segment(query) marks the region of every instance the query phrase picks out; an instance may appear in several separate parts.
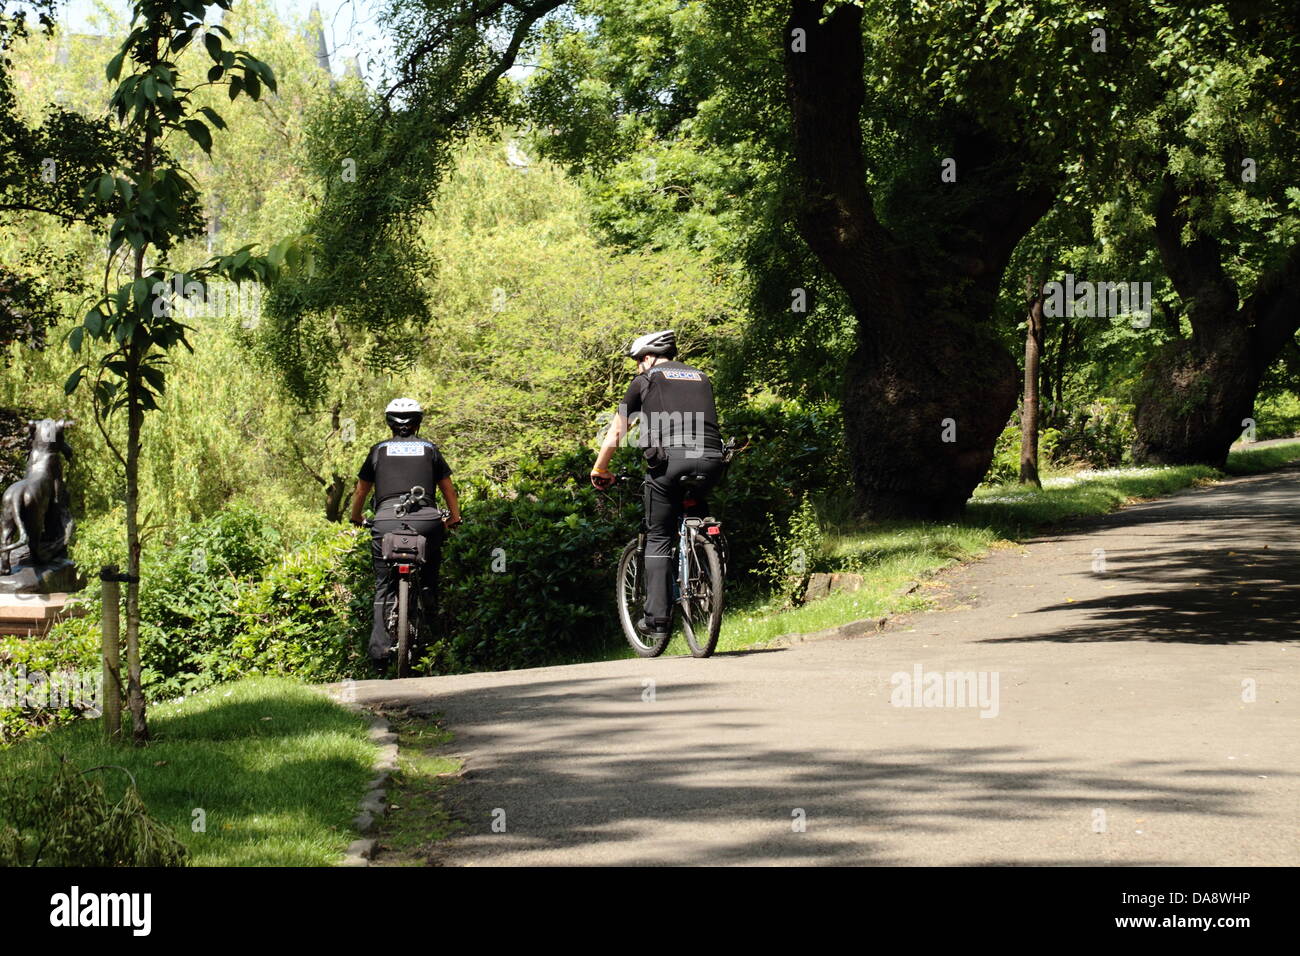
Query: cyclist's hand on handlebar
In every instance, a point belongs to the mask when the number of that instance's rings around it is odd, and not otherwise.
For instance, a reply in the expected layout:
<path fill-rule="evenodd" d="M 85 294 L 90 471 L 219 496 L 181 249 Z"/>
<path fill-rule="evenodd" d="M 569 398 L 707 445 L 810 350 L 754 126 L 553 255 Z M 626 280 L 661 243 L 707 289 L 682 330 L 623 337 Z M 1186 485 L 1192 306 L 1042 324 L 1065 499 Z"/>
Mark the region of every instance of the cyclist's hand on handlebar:
<path fill-rule="evenodd" d="M 443 519 L 444 527 L 449 530 L 461 525 L 463 518 L 459 515 L 454 515 Z"/>
<path fill-rule="evenodd" d="M 616 476 L 611 472 L 606 469 L 593 469 L 590 474 L 590 479 L 593 486 L 599 490 L 607 490 L 615 484 L 616 480 Z"/>

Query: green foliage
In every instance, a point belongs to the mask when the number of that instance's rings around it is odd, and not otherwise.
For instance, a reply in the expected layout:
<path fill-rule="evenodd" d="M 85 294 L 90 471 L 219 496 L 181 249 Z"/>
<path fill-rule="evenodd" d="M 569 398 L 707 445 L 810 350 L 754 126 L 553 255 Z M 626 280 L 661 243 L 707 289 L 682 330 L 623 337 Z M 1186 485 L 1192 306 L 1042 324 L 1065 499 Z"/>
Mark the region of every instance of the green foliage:
<path fill-rule="evenodd" d="M 1134 427 L 1132 406 L 1109 399 L 1100 398 L 1084 406 L 1059 416 L 1061 420 L 1052 458 L 1059 462 L 1080 463 L 1099 468 L 1116 467 L 1129 461 L 1136 432 Z"/>
<path fill-rule="evenodd" d="M 246 581 L 258 579 L 266 565 L 279 556 L 279 536 L 270 516 L 258 513 L 248 506 L 233 506 L 192 527 L 166 548 L 160 550 L 147 567 L 146 583 L 141 592 L 141 647 L 144 683 L 155 698 L 174 697 L 212 684 L 226 669 L 223 665 L 242 622 L 232 614 Z"/>
<path fill-rule="evenodd" d="M 57 631 L 42 637 L 0 636 L 0 746 L 96 712 L 100 702 L 98 690 L 101 678 L 99 622 L 88 619 L 73 619 L 62 623 Z"/>
<path fill-rule="evenodd" d="M 499 495 L 475 500 L 469 519 L 448 538 L 443 566 L 441 602 L 448 615 L 446 636 L 434 647 L 431 662 L 436 671 L 498 669 L 537 666 L 576 652 L 590 655 L 618 638 L 614 604 L 614 566 L 623 545 L 635 532 L 637 526 L 601 507 L 594 490 L 540 488 L 510 497 Z"/>
<path fill-rule="evenodd" d="M 1020 480 L 1022 430 L 1019 424 L 1011 424 L 999 435 L 990 467 L 982 484 L 992 486 Z M 1055 459 L 1061 435 L 1057 428 L 1040 429 L 1039 438 L 1039 461 L 1040 471 Z"/>
<path fill-rule="evenodd" d="M 826 538 L 816 511 L 809 496 L 805 493 L 798 507 L 786 522 L 769 517 L 771 544 L 760 549 L 760 576 L 769 586 L 774 597 L 784 605 L 801 602 L 810 574 L 822 569 Z"/>
<path fill-rule="evenodd" d="M 218 278 L 233 282 L 270 282 L 284 270 L 310 264 L 309 242 L 289 239 L 275 245 L 266 256 L 253 256 L 251 245 L 217 257 L 190 271 L 172 269 L 163 264 L 144 269 L 145 249 L 153 248 L 165 256 L 177 241 L 196 235 L 200 224 L 198 185 L 191 174 L 165 152 L 169 135 L 186 136 L 210 153 L 213 129 L 225 128 L 225 121 L 209 106 L 196 105 L 192 97 L 198 84 L 185 86 L 176 60 L 200 31 L 208 5 L 228 10 L 231 0 L 137 0 L 132 13 L 132 28 L 106 69 L 107 80 L 118 83 L 110 98 L 110 108 L 138 153 L 117 170 L 85 183 L 86 194 L 113 205 L 104 293 L 67 339 L 74 354 L 90 341 L 105 343 L 109 351 L 75 369 L 64 385 L 70 395 L 88 375 L 97 420 L 104 421 L 123 408 L 130 413 L 130 435 L 123 465 L 136 454 L 140 413 L 156 409 L 166 386 L 167 352 L 179 344 L 191 349 L 187 326 L 176 317 L 176 297 L 206 297 L 209 283 Z M 224 86 L 233 102 L 241 93 L 256 102 L 264 85 L 273 93 L 277 85 L 271 69 L 245 51 L 224 49 L 231 32 L 219 24 L 203 29 L 203 43 L 213 63 L 207 74 L 207 85 Z M 117 254 L 127 246 L 135 262 L 126 280 L 110 292 L 108 282 Z"/>
<path fill-rule="evenodd" d="M 0 787 L 0 866 L 112 867 L 117 866 L 184 866 L 187 861 L 187 850 L 168 827 L 154 819 L 147 810 L 129 772 L 118 766 L 99 766 L 83 771 L 61 756 L 56 761 L 47 760 L 36 776 L 5 777 Z M 112 800 L 98 774 L 121 773 L 131 781 L 117 800 Z"/>
<path fill-rule="evenodd" d="M 237 625 L 219 668 L 222 676 L 228 679 L 248 674 L 289 675 L 312 682 L 336 681 L 357 674 L 365 661 L 363 650 L 370 628 L 373 594 L 373 580 L 369 535 L 350 529 L 318 532 L 295 548 L 242 589 L 233 613 Z"/>
<path fill-rule="evenodd" d="M 850 495 L 841 420 L 835 405 L 773 400 L 769 397 L 727 412 L 722 429 L 745 449 L 738 453 L 722 485 L 712 494 L 711 506 L 725 522 L 732 567 L 742 576 L 758 568 L 758 557 L 769 545 L 772 529 L 783 527 L 808 494 L 815 499 L 844 499 Z"/>
<path fill-rule="evenodd" d="M 1261 440 L 1290 437 L 1300 435 L 1300 398 L 1291 393 L 1283 393 L 1257 403 L 1255 415 L 1257 421 L 1256 440 Z"/>

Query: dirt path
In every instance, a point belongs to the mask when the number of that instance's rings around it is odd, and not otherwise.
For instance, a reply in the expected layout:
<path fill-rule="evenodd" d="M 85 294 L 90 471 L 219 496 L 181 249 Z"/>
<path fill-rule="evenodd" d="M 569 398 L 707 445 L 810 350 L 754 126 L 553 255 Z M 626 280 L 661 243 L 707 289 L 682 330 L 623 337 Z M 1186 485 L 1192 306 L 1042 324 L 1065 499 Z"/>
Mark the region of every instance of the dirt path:
<path fill-rule="evenodd" d="M 872 637 L 694 659 L 616 661 L 512 672 L 357 684 L 359 700 L 443 713 L 468 770 L 453 799 L 470 826 L 443 846 L 439 861 L 452 864 L 840 863 L 845 864 L 1300 864 L 1297 772 L 1300 768 L 1300 468 L 1200 488 L 1098 519 L 1066 536 L 1036 540 L 943 575 L 930 588 L 947 609 L 903 618 Z M 919 670 L 982 674 L 990 698 L 981 706 L 897 706 L 901 680 Z"/>

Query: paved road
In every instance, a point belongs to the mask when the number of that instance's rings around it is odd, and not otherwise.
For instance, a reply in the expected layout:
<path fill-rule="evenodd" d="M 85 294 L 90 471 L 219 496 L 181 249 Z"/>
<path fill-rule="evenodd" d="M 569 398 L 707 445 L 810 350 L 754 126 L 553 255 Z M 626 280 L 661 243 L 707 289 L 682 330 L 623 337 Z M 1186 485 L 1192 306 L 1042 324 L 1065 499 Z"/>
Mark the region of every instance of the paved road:
<path fill-rule="evenodd" d="M 1190 491 L 1101 518 L 1066 536 L 1030 541 L 939 577 L 929 589 L 946 609 L 911 616 L 870 637 L 694 659 L 639 660 L 356 685 L 361 702 L 444 713 L 469 770 L 453 799 L 470 828 L 443 846 L 437 862 L 452 864 L 1286 864 L 1300 864 L 1297 773 L 1300 769 L 1300 470 L 1292 469 Z M 955 682 L 946 706 L 895 706 L 904 686 L 893 675 L 983 672 L 987 706 L 958 706 Z M 493 810 L 504 809 L 505 833 L 492 832 Z"/>

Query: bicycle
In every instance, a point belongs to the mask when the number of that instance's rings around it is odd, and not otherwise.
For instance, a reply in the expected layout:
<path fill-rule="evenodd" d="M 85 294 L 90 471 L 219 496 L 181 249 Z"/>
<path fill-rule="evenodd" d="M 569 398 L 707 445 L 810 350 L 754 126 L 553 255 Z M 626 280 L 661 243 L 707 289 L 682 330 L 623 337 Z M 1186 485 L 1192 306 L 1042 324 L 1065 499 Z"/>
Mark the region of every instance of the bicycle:
<path fill-rule="evenodd" d="M 673 582 L 672 617 L 667 632 L 648 638 L 637 629 L 636 622 L 645 601 L 644 557 L 646 534 L 644 518 L 638 536 L 627 543 L 619 559 L 616 575 L 616 599 L 620 621 L 626 638 L 637 656 L 653 658 L 663 653 L 671 639 L 674 622 L 680 614 L 683 633 L 693 657 L 708 658 L 716 649 L 723 611 L 727 548 L 721 522 L 711 516 L 690 514 L 699 502 L 694 496 L 708 475 L 688 474 L 678 478 L 683 490 L 684 512 L 680 521 L 675 549 L 676 571 Z M 724 446 L 724 463 L 730 463 L 734 451 L 734 442 Z M 639 476 L 620 474 L 615 477 L 620 484 L 630 482 Z"/>
<path fill-rule="evenodd" d="M 425 563 L 427 539 L 405 523 L 402 531 L 387 531 L 381 540 L 381 554 L 384 561 L 397 572 L 398 584 L 395 593 L 385 599 L 384 616 L 386 630 L 396 646 L 397 677 L 402 678 L 411 676 L 416 646 L 430 616 L 430 610 L 425 608 L 422 596 L 421 577 Z M 424 487 L 416 486 L 400 497 L 394 511 L 395 517 L 403 518 L 414 504 L 416 508 L 427 499 Z M 444 524 L 450 517 L 450 511 L 440 509 L 435 513 Z M 373 518 L 362 522 L 366 528 L 373 528 Z M 414 591 L 415 601 L 410 600 Z"/>

